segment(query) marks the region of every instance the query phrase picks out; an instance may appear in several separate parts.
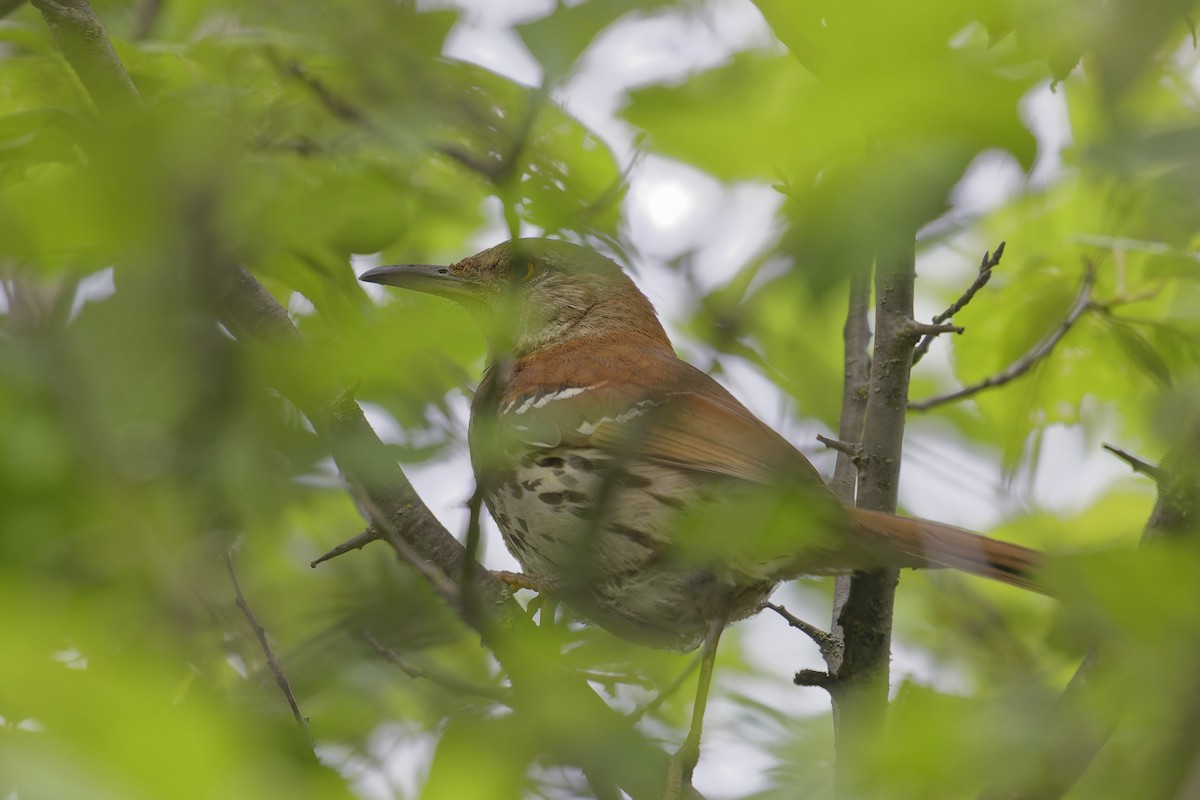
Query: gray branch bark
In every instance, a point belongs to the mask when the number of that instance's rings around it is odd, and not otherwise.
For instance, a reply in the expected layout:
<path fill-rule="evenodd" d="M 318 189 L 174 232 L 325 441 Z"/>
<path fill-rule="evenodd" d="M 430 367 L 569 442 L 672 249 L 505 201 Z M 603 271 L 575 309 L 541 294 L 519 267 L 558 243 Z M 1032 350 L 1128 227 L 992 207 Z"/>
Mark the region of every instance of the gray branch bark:
<path fill-rule="evenodd" d="M 918 333 L 913 320 L 914 246 L 911 240 L 895 253 L 878 258 L 875 281 L 877 329 L 865 399 L 859 399 L 860 390 L 850 388 L 852 376 L 861 380 L 863 355 L 859 350 L 866 323 L 862 288 L 858 288 L 847 324 L 847 398 L 854 406 L 843 414 L 842 424 L 854 426 L 861 420 L 862 455 L 856 496 L 858 506 L 885 511 L 895 511 L 910 371 Z M 885 570 L 856 574 L 839 583 L 835 601 L 833 633 L 842 641 L 841 652 L 827 661 L 835 681 L 832 692 L 836 754 L 835 769 L 835 794 L 839 797 L 868 797 L 876 791 L 865 777 L 868 754 L 882 735 L 887 703 L 893 604 L 898 570 Z M 854 429 L 841 431 L 842 438 L 854 441 Z M 849 350 L 851 330 L 855 333 L 854 351 Z M 846 479 L 836 488 L 845 492 Z"/>

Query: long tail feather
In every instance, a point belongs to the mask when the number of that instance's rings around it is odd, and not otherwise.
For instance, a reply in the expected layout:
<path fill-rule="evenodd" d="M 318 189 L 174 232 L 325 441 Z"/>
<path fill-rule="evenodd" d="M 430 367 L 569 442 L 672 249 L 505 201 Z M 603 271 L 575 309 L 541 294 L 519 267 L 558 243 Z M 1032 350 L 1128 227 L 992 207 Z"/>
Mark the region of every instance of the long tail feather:
<path fill-rule="evenodd" d="M 937 568 L 952 568 L 1045 594 L 1047 590 L 1037 581 L 1036 574 L 1045 560 L 1044 553 L 1018 545 L 993 539 L 942 523 L 856 508 L 851 513 L 857 531 L 867 544 L 895 556 L 894 566 Z"/>

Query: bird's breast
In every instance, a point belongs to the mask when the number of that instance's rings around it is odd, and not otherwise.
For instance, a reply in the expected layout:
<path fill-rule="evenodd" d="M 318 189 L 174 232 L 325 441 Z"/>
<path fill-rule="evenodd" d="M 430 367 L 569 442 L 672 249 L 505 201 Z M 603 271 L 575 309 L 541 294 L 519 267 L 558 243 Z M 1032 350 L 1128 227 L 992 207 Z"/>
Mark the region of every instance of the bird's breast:
<path fill-rule="evenodd" d="M 689 507 L 713 501 L 703 476 L 652 462 L 622 463 L 619 457 L 594 448 L 561 447 L 526 452 L 496 474 L 487 501 L 510 551 L 528 573 L 611 632 L 621 637 L 661 646 L 689 649 L 703 638 L 707 620 L 717 614 L 739 616 L 752 613 L 773 584 L 725 574 L 716 566 L 681 559 L 674 543 L 681 517 Z"/>

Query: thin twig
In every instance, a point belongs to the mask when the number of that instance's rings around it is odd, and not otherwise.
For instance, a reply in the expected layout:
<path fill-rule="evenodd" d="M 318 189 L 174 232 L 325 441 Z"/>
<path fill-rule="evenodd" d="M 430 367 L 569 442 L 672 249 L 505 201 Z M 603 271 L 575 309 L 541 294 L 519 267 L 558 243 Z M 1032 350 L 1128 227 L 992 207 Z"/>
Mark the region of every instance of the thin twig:
<path fill-rule="evenodd" d="M 925 411 L 940 405 L 972 396 L 983 390 L 1005 384 L 1027 373 L 1050 353 L 1084 313 L 1093 307 L 1091 295 L 1096 276 L 1094 266 L 1088 262 L 1081 285 L 1071 309 L 1057 328 L 1004 370 L 980 382 L 953 392 L 908 404 L 908 408 L 915 411 Z"/>
<path fill-rule="evenodd" d="M 860 462 L 862 458 L 862 449 L 861 444 L 854 442 L 847 442 L 817 434 L 816 439 L 828 448 L 844 454 L 848 456 L 852 462 L 856 464 Z"/>
<path fill-rule="evenodd" d="M 464 545 L 466 555 L 459 581 L 460 591 L 464 612 L 469 618 L 482 617 L 478 595 L 474 590 L 474 574 L 477 567 L 482 535 L 481 530 L 481 517 L 485 494 L 486 470 L 482 470 L 481 475 L 477 480 L 475 490 L 468 502 L 469 515 Z"/>
<path fill-rule="evenodd" d="M 368 544 L 381 538 L 378 528 L 371 524 L 363 532 L 350 539 L 343 542 L 309 563 L 313 569 L 324 562 L 354 550 L 360 550 Z"/>
<path fill-rule="evenodd" d="M 509 690 L 480 685 L 415 667 L 407 663 L 400 654 L 384 645 L 370 631 L 363 631 L 363 636 L 379 655 L 414 679 L 427 681 L 443 688 L 455 694 L 477 696 L 506 705 L 512 705 L 512 694 Z"/>
<path fill-rule="evenodd" d="M 247 620 L 259 644 L 276 683 L 283 693 L 294 716 L 305 732 L 311 748 L 313 743 L 308 721 L 302 713 L 287 677 L 268 642 L 265 629 L 258 621 L 245 598 L 234 568 L 231 556 L 227 552 L 223 557 L 236 597 L 235 603 Z"/>
<path fill-rule="evenodd" d="M 697 655 L 672 683 L 666 687 L 653 698 L 643 705 L 638 707 L 628 715 L 629 722 L 637 722 L 647 714 L 659 708 L 669 696 L 678 691 L 700 664 L 701 656 Z"/>
<path fill-rule="evenodd" d="M 943 333 L 950 333 L 961 334 L 965 332 L 965 328 L 951 323 L 925 323 L 913 320 L 909 324 L 910 329 L 919 336 L 931 337 L 935 337 Z"/>
<path fill-rule="evenodd" d="M 838 678 L 824 671 L 808 669 L 803 669 L 796 672 L 793 678 L 793 683 L 798 686 L 822 688 L 832 693 L 839 684 Z"/>
<path fill-rule="evenodd" d="M 837 644 L 830 634 L 793 615 L 781 605 L 765 601 L 759 609 L 770 609 L 780 616 L 792 627 L 800 631 L 810 638 L 819 648 L 823 656 L 827 655 Z"/>
<path fill-rule="evenodd" d="M 321 105 L 335 117 L 347 122 L 361 123 L 366 121 L 365 115 L 359 108 L 333 91 L 318 77 L 310 73 L 302 62 L 282 59 L 272 52 L 271 57 L 278 68 L 301 83 L 311 92 Z"/>
<path fill-rule="evenodd" d="M 401 558 L 427 580 L 438 595 L 453 608 L 462 613 L 463 609 L 460 585 L 449 577 L 441 565 L 426 559 L 401 534 L 393 525 L 388 524 L 387 516 L 381 507 L 375 503 L 373 499 L 359 490 L 357 486 L 351 485 L 349 489 L 372 521 L 374 526 L 381 531 L 383 539 L 387 541 Z M 472 624 L 472 619 L 464 616 L 464 620 Z M 474 620 L 474 624 L 480 624 L 480 620 Z"/>
<path fill-rule="evenodd" d="M 838 431 L 838 441 L 861 443 L 866 409 L 871 364 L 869 350 L 871 335 L 868 316 L 871 296 L 871 285 L 868 274 L 856 270 L 851 277 L 848 295 L 847 317 L 843 329 L 844 361 L 844 379 L 842 405 Z M 839 452 L 830 486 L 844 504 L 854 505 L 859 465 L 854 462 L 851 453 Z"/>
<path fill-rule="evenodd" d="M 1102 443 L 1102 447 L 1130 465 L 1133 470 L 1151 477 L 1157 483 L 1162 481 L 1165 475 L 1161 467 L 1143 460 L 1122 449 L 1106 443 Z"/>
<path fill-rule="evenodd" d="M 944 311 L 933 318 L 933 325 L 938 325 L 950 319 L 970 302 L 974 297 L 990 280 L 994 268 L 999 264 L 1005 249 L 1006 242 L 1001 242 L 992 253 L 985 252 L 976 279 L 961 296 Z M 915 348 L 913 360 L 915 366 L 927 352 L 939 332 L 928 332 Z M 956 332 L 961 333 L 963 329 L 959 328 Z"/>

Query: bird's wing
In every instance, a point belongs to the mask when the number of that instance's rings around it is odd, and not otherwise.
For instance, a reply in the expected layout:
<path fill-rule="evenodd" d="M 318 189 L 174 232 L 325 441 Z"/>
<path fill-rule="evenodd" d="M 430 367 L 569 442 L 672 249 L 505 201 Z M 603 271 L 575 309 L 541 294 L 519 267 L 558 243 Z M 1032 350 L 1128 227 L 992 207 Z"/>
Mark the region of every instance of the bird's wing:
<path fill-rule="evenodd" d="M 552 448 L 567 445 L 599 448 L 619 459 L 649 460 L 688 470 L 770 485 L 793 484 L 813 490 L 805 502 L 820 513 L 841 506 L 811 463 L 794 446 L 758 419 L 712 378 L 665 351 L 594 350 L 586 360 L 539 358 L 535 374 L 527 375 L 500 399 L 500 419 L 523 444 Z M 887 567 L 951 567 L 1042 592 L 1035 577 L 1044 556 L 1014 544 L 993 540 L 941 523 L 852 508 L 848 524 L 837 526 L 843 535 L 816 548 L 811 541 L 795 553 L 762 561 L 772 570 L 763 579 L 780 580 L 805 575 Z M 818 496 L 831 502 L 811 505 Z"/>
<path fill-rule="evenodd" d="M 560 358 L 539 357 L 535 374 L 526 374 L 514 384 L 522 389 L 501 399 L 500 413 L 522 442 L 547 447 L 563 445 L 590 446 L 613 452 L 618 457 L 647 459 L 686 469 L 766 484 L 796 481 L 825 486 L 817 470 L 793 445 L 761 421 L 710 376 L 661 349 L 634 351 L 629 348 L 593 348 L 585 364 L 565 353 Z"/>

